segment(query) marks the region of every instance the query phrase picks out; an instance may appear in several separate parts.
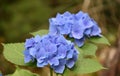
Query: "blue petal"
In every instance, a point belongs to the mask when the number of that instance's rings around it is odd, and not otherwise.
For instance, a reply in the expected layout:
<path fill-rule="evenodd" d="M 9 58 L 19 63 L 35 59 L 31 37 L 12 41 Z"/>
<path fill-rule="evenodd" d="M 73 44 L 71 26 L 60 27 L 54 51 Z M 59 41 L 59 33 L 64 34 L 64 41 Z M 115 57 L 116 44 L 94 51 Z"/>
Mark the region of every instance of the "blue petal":
<path fill-rule="evenodd" d="M 94 23 L 91 21 L 91 19 L 87 13 L 85 13 L 82 18 L 82 21 L 85 27 L 85 28 L 89 28 L 93 26 Z"/>
<path fill-rule="evenodd" d="M 75 62 L 74 60 L 70 59 L 68 61 L 67 59 L 66 65 L 68 68 L 72 68 L 74 66 Z"/>
<path fill-rule="evenodd" d="M 66 40 L 63 35 L 59 35 L 56 40 L 56 43 L 59 44 L 67 44 Z"/>
<path fill-rule="evenodd" d="M 51 66 L 54 70 L 56 73 L 61 73 L 62 74 L 64 72 L 66 61 L 65 59 L 60 59 L 59 61 L 59 65 L 55 66 L 53 65 Z"/>
<path fill-rule="evenodd" d="M 88 29 L 86 29 L 84 33 L 85 35 L 89 37 L 91 33 L 92 29 L 90 28 Z"/>
<path fill-rule="evenodd" d="M 75 49 L 74 48 L 74 43 L 70 41 L 67 41 L 68 45 L 67 43 L 67 47 L 68 51 Z"/>
<path fill-rule="evenodd" d="M 75 39 L 75 43 L 80 47 L 84 45 L 84 42 L 85 38 L 80 38 L 82 39 Z"/>
<path fill-rule="evenodd" d="M 58 23 L 55 24 L 55 22 L 56 22 L 54 18 L 51 19 L 49 19 L 50 26 L 49 29 L 49 33 L 54 35 L 58 33 L 57 26 L 56 24 Z M 54 22 L 54 23 L 53 24 L 53 22 Z"/>
<path fill-rule="evenodd" d="M 68 41 L 67 50 L 68 48 L 67 55 L 67 59 L 69 59 L 73 57 L 74 50 L 75 50 L 73 42 L 72 44 L 71 41 Z"/>
<path fill-rule="evenodd" d="M 72 68 L 77 60 L 78 58 L 78 51 L 76 50 L 74 50 L 73 57 L 72 58 L 67 60 L 66 62 L 66 66 L 69 68 Z"/>
<path fill-rule="evenodd" d="M 78 20 L 81 19 L 84 14 L 82 11 L 80 11 L 76 14 L 75 15 L 75 16 Z"/>
<path fill-rule="evenodd" d="M 25 46 L 25 48 L 28 48 L 33 46 L 34 44 L 34 39 L 32 38 L 28 39 L 26 39 Z"/>
<path fill-rule="evenodd" d="M 59 59 L 59 65 L 65 65 L 66 64 L 66 60 L 64 59 Z"/>
<path fill-rule="evenodd" d="M 30 61 L 34 61 L 32 57 L 30 56 L 26 56 L 25 58 L 24 56 L 24 61 L 25 63 L 29 63 Z"/>
<path fill-rule="evenodd" d="M 29 51 L 31 56 L 35 57 L 37 52 L 38 51 L 34 48 L 30 48 L 29 50 L 31 51 Z"/>
<path fill-rule="evenodd" d="M 67 50 L 66 46 L 62 45 L 61 44 L 58 48 L 58 53 L 57 57 L 60 58 L 65 58 L 66 56 Z"/>
<path fill-rule="evenodd" d="M 43 37 L 42 42 L 43 47 L 44 47 L 49 44 L 51 43 L 49 38 L 44 38 Z"/>
<path fill-rule="evenodd" d="M 33 60 L 33 57 L 29 54 L 29 50 L 25 50 L 24 53 L 24 59 L 25 63 L 27 63 Z"/>
<path fill-rule="evenodd" d="M 37 59 L 38 64 L 39 63 L 43 63 L 45 61 L 45 57 L 41 57 Z"/>
<path fill-rule="evenodd" d="M 62 14 L 58 13 L 57 12 L 56 19 L 61 19 L 61 15 Z"/>
<path fill-rule="evenodd" d="M 42 43 L 40 42 L 35 44 L 34 43 L 34 47 L 37 51 L 38 50 L 42 47 Z"/>
<path fill-rule="evenodd" d="M 39 56 L 41 57 L 37 58 L 37 66 L 39 67 L 43 67 L 47 65 L 48 65 L 48 61 L 46 57 L 44 56 Z"/>
<path fill-rule="evenodd" d="M 77 61 L 79 52 L 78 51 L 74 51 L 73 58 L 71 58 L 75 61 Z"/>
<path fill-rule="evenodd" d="M 67 55 L 67 59 L 69 59 L 73 57 L 74 49 L 73 51 L 72 49 L 68 51 Z"/>
<path fill-rule="evenodd" d="M 49 64 L 47 62 L 43 62 L 41 63 L 37 62 L 37 67 L 43 67 L 47 65 Z"/>
<path fill-rule="evenodd" d="M 65 26 L 67 24 L 68 25 L 72 25 L 74 22 L 74 18 L 75 20 L 74 16 L 75 15 L 70 13 L 70 12 L 66 12 L 63 14 L 64 18 L 63 20 L 65 21 Z"/>
<path fill-rule="evenodd" d="M 23 52 L 25 56 L 30 55 L 28 48 L 27 50 L 24 50 Z"/>
<path fill-rule="evenodd" d="M 45 58 L 47 56 L 46 53 L 45 49 L 44 49 L 42 46 L 36 54 L 36 58 Z"/>
<path fill-rule="evenodd" d="M 99 28 L 97 24 L 96 24 L 92 27 L 91 36 L 99 36 L 101 32 L 101 29 Z"/>
<path fill-rule="evenodd" d="M 72 28 L 72 32 L 71 32 L 73 37 L 77 39 L 79 39 L 83 37 L 84 27 L 77 24 L 75 25 L 73 25 Z"/>
<path fill-rule="evenodd" d="M 64 65 L 60 65 L 58 66 L 54 66 L 53 68 L 56 73 L 58 73 L 62 74 L 64 72 L 65 66 Z"/>
<path fill-rule="evenodd" d="M 71 38 L 73 37 L 71 32 L 69 35 L 70 39 Z"/>
<path fill-rule="evenodd" d="M 71 25 L 67 24 L 64 25 L 60 26 L 59 25 L 58 29 L 60 32 L 60 34 L 69 34 L 71 30 Z"/>
<path fill-rule="evenodd" d="M 72 15 L 70 12 L 66 11 L 63 15 L 67 17 L 68 17 Z"/>
<path fill-rule="evenodd" d="M 65 15 L 61 14 L 58 13 L 55 20 L 56 20 L 57 23 L 55 25 L 61 26 L 65 24 L 64 17 L 64 16 Z"/>
<path fill-rule="evenodd" d="M 50 65 L 54 65 L 55 66 L 59 65 L 59 60 L 55 57 L 52 58 L 48 60 L 50 61 L 48 61 Z"/>
<path fill-rule="evenodd" d="M 41 37 L 38 35 L 36 35 L 34 39 L 35 42 L 40 42 L 41 41 Z"/>
<path fill-rule="evenodd" d="M 46 52 L 50 54 L 54 54 L 57 50 L 57 46 L 56 45 L 51 43 L 51 44 L 46 45 L 45 50 L 46 48 Z"/>

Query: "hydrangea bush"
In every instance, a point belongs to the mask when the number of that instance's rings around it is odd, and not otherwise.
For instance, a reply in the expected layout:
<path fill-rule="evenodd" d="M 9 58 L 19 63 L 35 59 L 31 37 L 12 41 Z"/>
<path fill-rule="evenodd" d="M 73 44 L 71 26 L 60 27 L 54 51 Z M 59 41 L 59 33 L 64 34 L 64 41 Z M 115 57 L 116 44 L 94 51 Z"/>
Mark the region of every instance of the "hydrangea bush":
<path fill-rule="evenodd" d="M 55 16 L 57 17 L 51 18 L 49 20 L 49 30 L 42 30 L 32 33 L 30 33 L 34 36 L 32 38 L 26 39 L 25 43 L 19 43 L 3 44 L 4 46 L 4 55 L 7 60 L 17 65 L 26 66 L 34 66 L 33 62 L 34 64 L 35 62 L 35 67 L 42 68 L 47 66 L 52 71 L 52 70 L 57 74 L 61 74 L 66 76 L 70 76 L 68 75 L 71 71 L 75 74 L 79 74 L 90 73 L 95 72 L 99 70 L 104 69 L 97 60 L 95 55 L 97 48 L 96 43 L 103 44 L 108 44 L 109 46 L 109 43 L 105 37 L 101 34 L 101 30 L 97 23 L 94 19 L 91 18 L 88 14 L 81 11 L 75 14 L 71 14 L 70 12 L 66 12 L 62 14 L 59 13 Z M 50 74 L 51 76 L 54 74 Z M 53 72 L 49 72 L 52 73 L 54 73 Z"/>

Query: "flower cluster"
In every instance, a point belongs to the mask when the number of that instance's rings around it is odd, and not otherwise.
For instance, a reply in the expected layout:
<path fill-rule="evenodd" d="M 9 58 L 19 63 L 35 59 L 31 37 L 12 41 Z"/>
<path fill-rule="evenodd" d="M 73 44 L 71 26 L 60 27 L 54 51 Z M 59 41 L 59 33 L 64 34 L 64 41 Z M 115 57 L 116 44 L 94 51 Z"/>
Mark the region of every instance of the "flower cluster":
<path fill-rule="evenodd" d="M 49 19 L 50 26 L 49 31 L 50 34 L 55 34 L 53 35 L 58 34 L 67 35 L 71 38 L 74 38 L 75 43 L 80 47 L 83 46 L 85 38 L 95 36 L 101 36 L 101 30 L 98 26 L 96 22 L 91 18 L 90 17 L 88 14 L 81 11 L 76 14 L 72 14 L 68 12 L 62 13 L 64 14 L 60 14 L 58 13 L 56 17 L 57 18 L 53 18 Z"/>
<path fill-rule="evenodd" d="M 25 55 L 25 63 L 36 61 L 37 61 L 37 67 L 43 67 L 47 65 L 50 65 L 51 69 L 52 67 L 56 73 L 63 73 L 63 72 L 65 68 L 65 66 L 69 68 L 72 68 L 73 67 L 75 63 L 78 58 L 78 52 L 75 48 L 73 43 L 65 39 L 63 35 L 53 35 L 47 34 L 49 35 L 46 35 L 42 37 L 41 37 L 38 35 L 32 38 L 28 39 L 26 39 L 25 46 L 24 57 Z"/>
<path fill-rule="evenodd" d="M 94 36 L 101 36 L 101 30 L 98 26 L 96 22 L 91 18 L 90 17 L 88 14 L 81 11 L 75 14 L 72 14 L 68 12 L 61 14 L 58 13 L 56 17 L 54 18 L 50 18 L 49 21 L 50 25 L 49 29 L 49 33 L 46 35 L 42 37 L 41 37 L 38 35 L 32 38 L 26 40 L 25 45 L 24 58 L 25 56 L 25 63 L 28 63 L 32 61 L 32 62 L 36 61 L 37 63 L 37 67 L 43 67 L 47 65 L 51 65 L 50 66 L 56 73 L 60 73 L 62 74 L 65 68 L 65 67 L 72 68 L 77 60 L 78 58 L 78 52 L 75 48 L 73 43 L 72 42 L 65 39 L 63 35 L 64 35 L 70 38 L 73 38 L 75 43 L 80 47 L 84 45 L 85 39 Z"/>

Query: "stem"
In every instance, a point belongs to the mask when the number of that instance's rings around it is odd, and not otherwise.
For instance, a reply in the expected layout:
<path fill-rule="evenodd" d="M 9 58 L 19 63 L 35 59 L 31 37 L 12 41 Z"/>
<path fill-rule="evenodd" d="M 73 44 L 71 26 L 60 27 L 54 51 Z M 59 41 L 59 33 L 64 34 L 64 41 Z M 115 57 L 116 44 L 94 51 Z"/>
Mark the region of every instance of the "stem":
<path fill-rule="evenodd" d="M 50 69 L 50 76 L 53 76 L 53 72 L 51 68 Z"/>
<path fill-rule="evenodd" d="M 56 75 L 57 76 L 58 76 L 57 72 Z"/>
<path fill-rule="evenodd" d="M 61 74 L 56 73 L 56 76 L 63 76 L 65 75 Z"/>

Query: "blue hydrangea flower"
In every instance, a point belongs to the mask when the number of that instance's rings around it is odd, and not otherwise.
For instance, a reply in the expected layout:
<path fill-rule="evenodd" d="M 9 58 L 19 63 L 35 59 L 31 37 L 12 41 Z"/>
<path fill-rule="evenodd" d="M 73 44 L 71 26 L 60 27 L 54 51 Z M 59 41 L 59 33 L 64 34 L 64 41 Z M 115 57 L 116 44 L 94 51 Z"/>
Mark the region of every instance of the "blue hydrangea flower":
<path fill-rule="evenodd" d="M 79 47 L 83 46 L 84 42 L 87 37 L 97 36 L 101 36 L 101 30 L 98 26 L 96 22 L 91 18 L 90 17 L 88 14 L 81 11 L 75 14 L 72 14 L 68 12 L 66 12 L 62 14 L 59 14 L 59 12 L 55 18 L 50 18 L 49 21 L 50 24 L 49 33 L 54 35 L 57 34 L 67 35 L 71 38 L 74 38 L 75 42 Z"/>
<path fill-rule="evenodd" d="M 75 48 L 73 43 L 65 39 L 64 36 L 60 35 L 61 34 L 57 35 L 53 35 L 47 34 L 49 35 L 46 35 L 42 37 L 38 36 L 38 35 L 33 38 L 27 39 L 25 43 L 25 52 L 24 50 L 25 63 L 37 61 L 37 67 L 43 67 L 47 65 L 50 65 L 51 69 L 52 67 L 56 73 L 63 73 L 63 72 L 65 68 L 66 65 L 68 68 L 72 68 L 77 60 L 78 58 L 78 52 Z"/>

